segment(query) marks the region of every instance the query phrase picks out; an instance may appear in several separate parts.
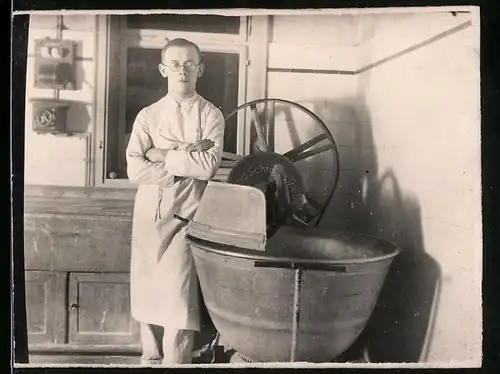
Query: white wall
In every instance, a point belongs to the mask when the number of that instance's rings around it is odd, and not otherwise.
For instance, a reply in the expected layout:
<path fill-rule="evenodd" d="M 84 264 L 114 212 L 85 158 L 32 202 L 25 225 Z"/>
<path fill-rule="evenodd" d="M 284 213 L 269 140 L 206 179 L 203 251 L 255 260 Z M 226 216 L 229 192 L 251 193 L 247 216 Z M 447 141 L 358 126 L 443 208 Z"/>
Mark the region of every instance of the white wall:
<path fill-rule="evenodd" d="M 30 20 L 26 89 L 25 156 L 25 184 L 32 184 L 78 186 L 85 186 L 88 181 L 90 170 L 87 162 L 91 139 L 90 134 L 93 129 L 94 121 L 93 117 L 94 99 L 96 24 L 96 16 L 68 15 L 64 16 L 63 21 L 65 27 L 61 34 L 64 39 L 77 41 L 76 62 L 76 70 L 77 90 L 73 91 L 61 90 L 59 95 L 60 99 L 73 101 L 68 114 L 68 127 L 81 135 L 64 137 L 47 134 L 37 134 L 32 129 L 32 105 L 30 100 L 40 98 L 54 98 L 54 90 L 34 88 L 34 40 L 48 37 L 57 38 L 57 17 L 48 15 L 31 15 Z"/>
<path fill-rule="evenodd" d="M 357 17 L 351 16 L 342 16 L 327 15 L 323 16 L 274 16 L 271 25 L 268 65 L 270 71 L 267 76 L 267 97 L 294 101 L 308 108 L 322 119 L 333 134 L 339 146 L 341 168 L 338 187 L 323 221 L 329 227 L 347 228 L 352 217 L 350 206 L 356 183 L 353 168 L 355 141 L 356 119 L 354 109 L 357 104 L 357 79 L 354 75 L 340 74 L 317 74 L 274 71 L 272 69 L 309 69 L 343 71 L 355 70 L 358 58 L 356 46 L 359 42 Z M 284 152 L 304 142 L 321 133 L 320 127 L 314 125 L 314 121 L 296 108 L 284 113 L 285 106 L 277 107 L 276 130 L 276 151 Z M 331 187 L 333 175 L 332 170 L 332 158 L 326 153 L 296 164 L 306 175 L 306 189 L 314 191 L 313 195 L 319 203 L 325 201 L 324 187 Z"/>
<path fill-rule="evenodd" d="M 321 226 L 368 232 L 398 243 L 402 249 L 388 277 L 377 308 L 367 330 L 373 361 L 421 361 L 437 364 L 479 365 L 481 360 L 481 219 L 478 35 L 478 25 L 456 31 L 456 27 L 469 20 L 471 16 L 459 14 L 455 17 L 447 12 L 438 14 L 410 14 L 351 16 L 274 17 L 269 50 L 268 96 L 296 101 L 315 112 L 327 125 L 339 144 L 341 168 L 339 185 Z M 287 150 L 317 134 L 311 121 L 306 116 L 280 114 L 276 127 L 279 151 Z M 329 168 L 323 156 L 306 164 L 307 183 L 321 196 L 322 185 L 328 185 Z M 292 69 L 327 69 L 365 72 L 353 75 L 311 73 L 273 72 L 273 68 Z"/>
<path fill-rule="evenodd" d="M 432 308 L 420 307 L 413 300 L 420 300 L 421 304 L 436 302 L 434 323 L 428 346 L 427 361 L 468 365 L 478 365 L 481 361 L 481 268 L 482 256 L 481 233 L 481 199 L 479 49 L 479 28 L 474 18 L 474 26 L 458 31 L 358 75 L 360 92 L 366 107 L 364 125 L 371 128 L 377 164 L 377 178 L 370 180 L 377 195 L 371 201 L 373 211 L 378 211 L 378 221 L 385 230 L 379 233 L 400 243 L 404 252 L 396 265 L 402 273 L 393 277 L 399 291 L 388 291 L 387 295 L 404 298 L 405 292 L 411 295 L 409 302 L 419 317 L 388 307 L 385 311 L 391 319 L 386 326 L 394 326 L 395 321 L 406 324 L 409 329 L 423 326 L 418 320 L 423 313 L 432 313 Z M 362 46 L 365 50 L 364 57 L 376 61 L 382 57 L 417 44 L 432 36 L 470 20 L 470 16 L 453 17 L 450 13 L 429 15 L 415 15 L 397 24 L 377 22 L 375 37 Z M 385 187 L 380 187 L 380 177 L 387 172 L 394 176 L 401 194 L 400 203 L 394 197 L 394 190 L 385 192 Z M 395 333 L 387 333 L 385 338 L 395 346 L 399 336 Z M 438 298 L 433 296 L 434 282 L 440 287 Z M 409 352 L 402 352 L 401 357 L 407 357 Z"/>

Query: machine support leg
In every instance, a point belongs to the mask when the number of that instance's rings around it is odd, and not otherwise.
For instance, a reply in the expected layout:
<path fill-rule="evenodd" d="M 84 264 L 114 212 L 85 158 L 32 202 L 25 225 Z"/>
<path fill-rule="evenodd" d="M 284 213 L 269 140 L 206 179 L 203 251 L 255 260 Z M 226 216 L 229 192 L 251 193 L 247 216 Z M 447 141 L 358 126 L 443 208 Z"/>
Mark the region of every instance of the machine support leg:
<path fill-rule="evenodd" d="M 299 330 L 300 308 L 300 292 L 302 284 L 302 270 L 299 266 L 295 270 L 294 294 L 293 317 L 292 333 L 291 354 L 291 362 L 296 362 L 297 346 L 298 334 Z"/>

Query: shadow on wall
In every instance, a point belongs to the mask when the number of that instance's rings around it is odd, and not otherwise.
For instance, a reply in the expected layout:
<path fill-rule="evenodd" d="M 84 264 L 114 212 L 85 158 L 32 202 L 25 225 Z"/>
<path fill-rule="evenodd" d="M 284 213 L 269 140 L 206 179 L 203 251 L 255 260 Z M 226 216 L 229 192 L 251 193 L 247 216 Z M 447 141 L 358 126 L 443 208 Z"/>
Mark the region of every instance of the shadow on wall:
<path fill-rule="evenodd" d="M 67 117 L 67 129 L 68 133 L 73 134 L 81 134 L 89 132 L 89 127 L 91 123 L 91 116 L 90 114 L 91 106 L 88 104 L 80 102 L 72 102 L 68 110 Z"/>
<path fill-rule="evenodd" d="M 92 106 L 88 103 L 70 100 L 70 105 L 68 109 L 66 123 L 66 130 L 69 135 L 75 135 L 87 133 L 91 130 L 89 129 L 92 119 L 91 114 Z M 81 64 L 76 64 L 76 87 L 77 91 L 83 89 L 84 84 L 88 84 L 85 79 L 85 72 Z"/>
<path fill-rule="evenodd" d="M 371 362 L 414 362 L 425 361 L 433 327 L 435 307 L 437 303 L 441 275 L 440 266 L 432 257 L 425 253 L 419 203 L 415 197 L 403 196 L 393 171 L 388 169 L 378 180 L 373 180 L 369 183 L 367 201 L 364 207 L 364 212 L 360 214 L 359 226 L 355 230 L 365 232 L 396 243 L 403 250 L 395 259 L 389 271 L 374 311 L 366 329 L 353 347 L 353 351 L 366 345 Z"/>
<path fill-rule="evenodd" d="M 435 306 L 437 302 L 441 273 L 439 264 L 425 252 L 419 203 L 417 198 L 402 193 L 395 173 L 390 169 L 379 173 L 377 159 L 377 149 L 374 144 L 370 117 L 368 109 L 362 98 L 349 102 L 340 102 L 319 101 L 312 103 L 312 109 L 330 128 L 341 153 L 341 163 L 350 165 L 347 171 L 341 166 L 341 176 L 338 188 L 325 214 L 322 225 L 326 229 L 344 229 L 372 235 L 395 243 L 403 250 L 395 259 L 389 271 L 375 309 L 367 326 L 359 338 L 343 356 L 347 360 L 359 358 L 360 349 L 367 346 L 370 362 L 416 362 L 425 360 L 429 341 L 431 337 Z M 345 128 L 346 124 L 330 122 L 331 118 L 349 118 L 348 123 L 349 128 Z M 342 145 L 350 143 L 351 152 L 343 152 Z M 342 227 L 337 227 L 336 222 L 349 222 Z M 342 200 L 348 199 L 349 203 L 339 203 L 338 198 Z"/>

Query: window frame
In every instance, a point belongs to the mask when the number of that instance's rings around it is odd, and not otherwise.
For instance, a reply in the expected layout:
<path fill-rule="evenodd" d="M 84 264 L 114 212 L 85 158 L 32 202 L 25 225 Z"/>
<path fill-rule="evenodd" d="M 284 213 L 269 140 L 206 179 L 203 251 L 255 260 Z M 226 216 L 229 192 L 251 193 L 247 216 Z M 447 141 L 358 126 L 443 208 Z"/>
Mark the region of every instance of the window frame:
<path fill-rule="evenodd" d="M 126 68 L 126 52 L 127 48 L 136 46 L 146 48 L 162 48 L 168 39 L 179 37 L 186 38 L 198 44 L 202 51 L 235 53 L 239 54 L 238 106 L 254 98 L 264 97 L 267 70 L 260 64 L 250 65 L 252 55 L 267 62 L 267 55 L 261 56 L 263 48 L 255 48 L 256 43 L 265 42 L 267 52 L 267 37 L 264 41 L 261 36 L 252 39 L 251 30 L 251 17 L 241 17 L 240 34 L 230 34 L 185 32 L 162 30 L 125 29 L 125 17 L 116 18 L 108 15 L 100 15 L 98 21 L 98 32 L 96 74 L 96 113 L 93 160 L 92 185 L 96 187 L 125 188 L 137 188 L 137 185 L 126 179 L 110 179 L 105 175 L 107 159 L 108 129 L 113 119 L 125 126 L 123 107 L 125 103 L 124 79 L 119 79 L 119 84 L 110 85 L 110 82 L 118 76 L 120 69 Z M 248 149 L 249 131 L 247 111 L 242 111 L 238 113 L 237 130 L 237 154 L 245 154 Z M 228 173 L 221 170 L 215 178 L 223 178 Z M 259 84 L 249 84 L 254 77 L 259 77 Z M 259 56 L 255 56 L 255 51 L 259 51 Z M 110 100 L 122 100 L 116 102 Z"/>
<path fill-rule="evenodd" d="M 150 39 L 163 38 L 164 41 L 167 38 L 173 39 L 174 38 L 183 38 L 194 41 L 197 40 L 202 40 L 208 42 L 226 42 L 243 43 L 247 41 L 248 37 L 248 25 L 249 27 L 248 17 L 242 16 L 244 17 L 240 17 L 240 26 L 238 34 L 211 33 L 207 32 L 195 32 L 172 30 L 144 29 L 128 29 L 126 25 L 126 17 L 119 18 L 120 26 L 120 35 L 125 38 L 144 39 Z"/>

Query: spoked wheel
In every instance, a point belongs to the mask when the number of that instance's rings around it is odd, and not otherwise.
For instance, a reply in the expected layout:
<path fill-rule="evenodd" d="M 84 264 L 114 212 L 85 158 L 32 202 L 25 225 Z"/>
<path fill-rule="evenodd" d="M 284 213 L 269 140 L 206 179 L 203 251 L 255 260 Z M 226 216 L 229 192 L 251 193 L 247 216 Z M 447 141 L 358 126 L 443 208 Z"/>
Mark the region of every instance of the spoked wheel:
<path fill-rule="evenodd" d="M 270 98 L 252 101 L 238 107 L 226 117 L 226 123 L 243 111 L 250 116 L 251 129 L 250 134 L 251 140 L 248 155 L 242 155 L 224 152 L 221 166 L 230 169 L 227 179 L 228 183 L 242 184 L 258 187 L 266 186 L 273 177 L 276 179 L 276 170 L 280 171 L 283 175 L 286 195 L 288 207 L 300 206 L 300 212 L 295 208 L 294 218 L 309 225 L 318 225 L 321 220 L 337 186 L 339 175 L 339 152 L 335 141 L 331 133 L 323 121 L 310 110 L 299 104 L 287 100 Z M 289 117 L 292 109 L 297 110 L 315 125 L 317 135 L 309 135 L 309 140 L 302 142 L 296 138 L 289 140 L 287 129 L 291 121 L 276 120 L 281 113 Z M 325 181 L 321 180 L 311 181 L 305 172 L 307 168 L 307 162 L 317 156 L 321 157 L 322 164 L 321 168 L 330 174 L 330 180 Z M 311 187 L 320 183 L 325 184 L 320 197 L 313 196 Z"/>

